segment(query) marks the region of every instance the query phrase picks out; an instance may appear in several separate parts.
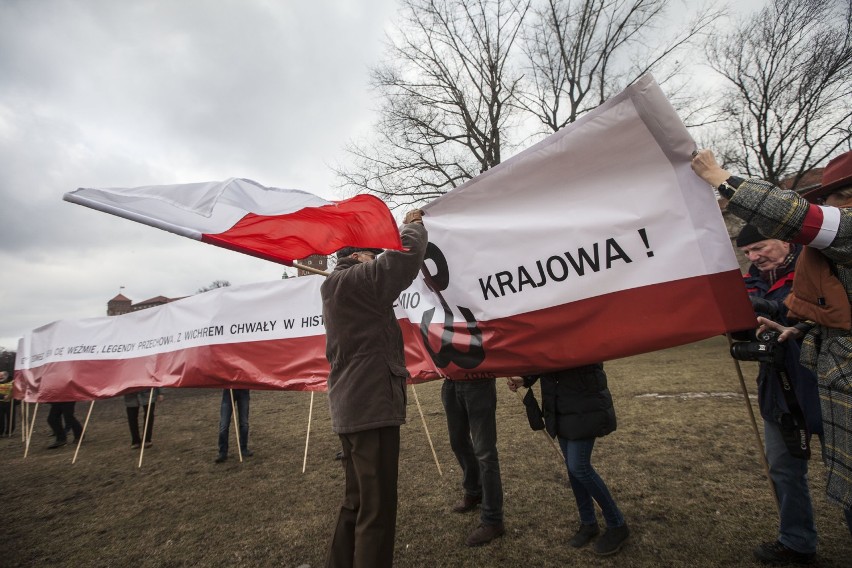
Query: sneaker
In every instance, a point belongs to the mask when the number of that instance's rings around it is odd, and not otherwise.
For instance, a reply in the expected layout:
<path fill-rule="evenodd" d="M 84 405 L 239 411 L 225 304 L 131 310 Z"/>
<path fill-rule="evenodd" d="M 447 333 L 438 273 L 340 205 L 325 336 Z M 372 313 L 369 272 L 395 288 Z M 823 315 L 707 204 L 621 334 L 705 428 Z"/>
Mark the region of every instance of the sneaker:
<path fill-rule="evenodd" d="M 141 447 L 141 443 L 132 443 L 131 445 L 131 449 L 138 449 Z"/>
<path fill-rule="evenodd" d="M 470 534 L 466 540 L 466 545 L 472 547 L 481 546 L 487 544 L 495 539 L 504 535 L 505 531 L 503 523 L 501 523 L 494 525 L 489 525 L 481 524 L 475 529 Z"/>
<path fill-rule="evenodd" d="M 482 495 L 475 496 L 464 494 L 463 498 L 452 507 L 452 511 L 456 513 L 465 513 L 474 510 L 482 501 Z"/>
<path fill-rule="evenodd" d="M 816 553 L 802 553 L 794 550 L 777 541 L 763 543 L 754 550 L 754 555 L 757 560 L 766 564 L 798 564 L 802 565 L 811 564 L 815 561 Z"/>
<path fill-rule="evenodd" d="M 55 449 L 66 445 L 67 444 L 67 440 L 58 440 L 58 439 L 48 446 L 48 449 Z"/>
<path fill-rule="evenodd" d="M 600 532 L 598 524 L 581 524 L 574 536 L 569 541 L 569 546 L 576 548 L 582 548 L 591 542 Z"/>
<path fill-rule="evenodd" d="M 618 527 L 607 528 L 604 533 L 597 541 L 594 548 L 594 552 L 599 555 L 604 556 L 615 554 L 620 550 L 627 540 L 629 536 L 629 530 L 626 524 Z"/>
<path fill-rule="evenodd" d="M 227 459 L 227 455 L 221 454 L 220 453 L 216 459 L 215 458 L 215 463 L 222 463 L 226 461 Z"/>

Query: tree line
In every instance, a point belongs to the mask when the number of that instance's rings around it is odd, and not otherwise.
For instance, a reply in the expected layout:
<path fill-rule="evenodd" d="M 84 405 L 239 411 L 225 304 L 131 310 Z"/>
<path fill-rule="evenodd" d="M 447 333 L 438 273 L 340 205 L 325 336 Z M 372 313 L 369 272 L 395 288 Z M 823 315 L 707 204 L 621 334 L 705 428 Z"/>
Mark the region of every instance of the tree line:
<path fill-rule="evenodd" d="M 349 162 L 336 168 L 342 186 L 353 192 L 368 192 L 380 196 L 393 207 L 422 205 L 494 166 L 515 151 L 571 123 L 651 71 L 699 143 L 714 147 L 727 166 L 740 173 L 777 183 L 792 176 L 794 188 L 804 173 L 852 145 L 852 0 L 769 0 L 753 13 L 737 20 L 712 3 L 686 6 L 667 0 L 402 0 L 395 27 L 388 33 L 384 60 L 372 69 L 371 83 L 378 95 L 377 121 L 371 135 L 348 144 Z M 716 78 L 709 82 L 696 81 L 696 77 Z"/>

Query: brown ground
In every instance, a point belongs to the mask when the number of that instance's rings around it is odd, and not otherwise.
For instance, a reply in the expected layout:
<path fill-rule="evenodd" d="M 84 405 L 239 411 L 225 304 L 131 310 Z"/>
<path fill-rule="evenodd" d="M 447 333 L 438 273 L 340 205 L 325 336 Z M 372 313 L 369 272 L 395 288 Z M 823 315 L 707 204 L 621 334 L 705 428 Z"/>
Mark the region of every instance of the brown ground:
<path fill-rule="evenodd" d="M 589 549 L 573 550 L 565 544 L 578 522 L 564 467 L 543 435 L 529 430 L 520 400 L 500 383 L 498 418 L 507 536 L 489 546 L 471 550 L 462 545 L 467 532 L 477 525 L 477 515 L 448 514 L 448 507 L 460 494 L 458 470 L 447 441 L 438 382 L 417 386 L 417 392 L 444 474 L 439 477 L 414 400 L 410 394 L 409 424 L 403 427 L 396 565 L 402 567 L 445 566 L 690 566 L 750 566 L 752 547 L 775 536 L 776 514 L 737 379 L 724 338 L 607 363 L 620 429 L 597 444 L 593 461 L 612 490 L 632 529 L 631 541 L 616 558 L 599 559 Z M 340 445 L 331 431 L 325 394 L 316 394 L 306 473 L 301 473 L 310 393 L 255 392 L 251 409 L 251 441 L 255 456 L 240 464 L 234 455 L 226 464 L 214 464 L 220 391 L 170 390 L 157 410 L 154 447 L 146 452 L 142 469 L 137 468 L 138 451 L 131 451 L 121 399 L 96 402 L 78 462 L 72 466 L 73 446 L 47 451 L 46 408 L 40 408 L 29 456 L 24 460 L 20 436 L 0 440 L 0 474 L 3 502 L 0 560 L 1 566 L 134 566 L 321 566 L 344 481 L 340 465 L 333 458 Z M 811 480 L 820 538 L 820 566 L 849 566 L 852 542 L 839 508 L 826 502 L 822 463 L 811 461 Z M 754 366 L 745 368 L 749 388 L 753 391 Z M 89 403 L 79 403 L 76 415 L 84 419 Z"/>

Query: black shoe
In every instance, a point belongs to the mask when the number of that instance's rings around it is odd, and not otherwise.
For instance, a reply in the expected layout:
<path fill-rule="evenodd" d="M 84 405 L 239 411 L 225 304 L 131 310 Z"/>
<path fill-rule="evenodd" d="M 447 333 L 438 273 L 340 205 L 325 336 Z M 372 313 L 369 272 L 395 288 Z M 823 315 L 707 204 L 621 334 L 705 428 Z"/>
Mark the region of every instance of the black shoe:
<path fill-rule="evenodd" d="M 602 536 L 599 538 L 594 547 L 594 552 L 599 555 L 604 556 L 615 554 L 620 550 L 627 540 L 629 536 L 629 530 L 626 524 L 618 527 L 607 528 Z"/>
<path fill-rule="evenodd" d="M 489 525 L 481 524 L 475 529 L 470 534 L 466 540 L 466 545 L 469 547 L 475 547 L 487 544 L 495 539 L 504 535 L 505 531 L 503 523 L 501 523 L 494 525 Z"/>
<path fill-rule="evenodd" d="M 777 541 L 763 543 L 754 550 L 754 555 L 757 560 L 766 564 L 798 564 L 802 565 L 811 564 L 815 561 L 816 553 L 804 553 L 798 552 L 788 547 Z"/>
<path fill-rule="evenodd" d="M 456 513 L 465 513 L 474 510 L 482 501 L 482 495 L 475 496 L 464 494 L 462 499 L 453 506 L 452 511 Z"/>
<path fill-rule="evenodd" d="M 227 459 L 227 455 L 220 454 L 215 460 L 215 463 L 222 463 L 226 461 Z"/>
<path fill-rule="evenodd" d="M 58 440 L 58 439 L 48 446 L 48 449 L 55 449 L 66 445 L 67 444 L 67 440 Z"/>
<path fill-rule="evenodd" d="M 598 535 L 600 531 L 597 523 L 593 524 L 581 524 L 574 536 L 569 541 L 569 545 L 575 548 L 581 548 L 590 543 L 592 539 Z"/>
<path fill-rule="evenodd" d="M 141 447 L 141 443 L 139 442 L 135 442 L 131 444 L 131 449 L 138 449 Z"/>
<path fill-rule="evenodd" d="M 246 450 L 242 451 L 242 456 L 245 457 L 251 457 L 254 455 L 253 451 L 249 450 Z"/>

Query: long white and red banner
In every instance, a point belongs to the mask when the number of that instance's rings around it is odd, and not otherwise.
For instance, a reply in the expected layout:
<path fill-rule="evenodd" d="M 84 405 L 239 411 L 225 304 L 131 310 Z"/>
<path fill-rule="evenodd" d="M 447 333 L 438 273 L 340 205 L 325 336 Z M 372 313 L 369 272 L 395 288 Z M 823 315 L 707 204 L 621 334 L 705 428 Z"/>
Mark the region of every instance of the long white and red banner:
<path fill-rule="evenodd" d="M 754 317 L 713 192 L 689 169 L 694 143 L 653 79 L 646 77 L 580 120 L 424 207 L 430 242 L 421 277 L 397 300 L 397 314 L 406 339 L 407 366 L 418 381 L 445 375 L 457 379 L 500 376 L 572 367 L 674 346 L 754 325 Z M 110 318 L 57 322 L 29 333 L 20 343 L 16 389 L 30 401 L 80 400 L 103 397 L 146 386 L 184 386 L 322 389 L 327 371 L 319 294 L 320 276 L 221 289 L 148 310 Z"/>

